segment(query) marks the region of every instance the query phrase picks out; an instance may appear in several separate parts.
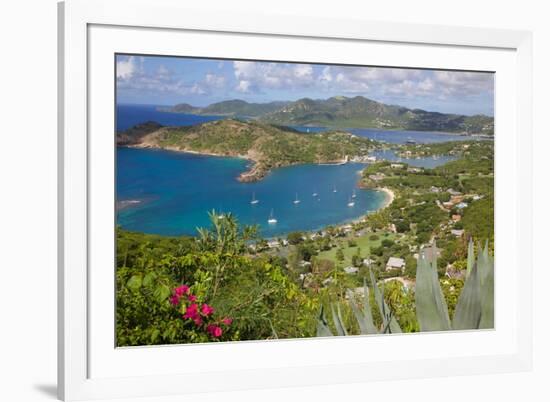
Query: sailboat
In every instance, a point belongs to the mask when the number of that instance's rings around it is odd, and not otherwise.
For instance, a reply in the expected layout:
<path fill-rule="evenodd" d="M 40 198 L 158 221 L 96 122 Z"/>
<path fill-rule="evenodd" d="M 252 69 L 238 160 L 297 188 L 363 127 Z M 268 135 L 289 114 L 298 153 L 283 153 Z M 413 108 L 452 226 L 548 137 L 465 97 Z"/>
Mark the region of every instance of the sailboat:
<path fill-rule="evenodd" d="M 253 193 L 253 195 L 252 199 L 250 203 L 252 204 L 256 204 L 260 201 L 255 198 L 255 193 Z"/>
<path fill-rule="evenodd" d="M 296 192 L 296 196 L 294 201 L 292 202 L 295 204 L 299 204 L 300 202 L 299 198 L 298 200 L 298 195 Z"/>
<path fill-rule="evenodd" d="M 351 197 L 353 198 L 356 198 L 356 193 L 354 188 L 353 193 Z"/>
<path fill-rule="evenodd" d="M 355 203 L 352 199 L 353 198 L 350 198 L 348 204 L 347 203 L 348 207 L 352 207 L 356 204 Z"/>
<path fill-rule="evenodd" d="M 315 189 L 314 192 L 312 194 L 313 197 L 318 197 L 318 194 Z"/>
<path fill-rule="evenodd" d="M 277 223 L 277 219 L 275 219 L 273 213 L 273 209 L 271 209 L 270 218 L 269 216 L 268 223 L 271 224 L 275 224 Z"/>
<path fill-rule="evenodd" d="M 336 193 L 337 191 L 336 186 L 334 186 L 333 191 L 333 193 Z"/>

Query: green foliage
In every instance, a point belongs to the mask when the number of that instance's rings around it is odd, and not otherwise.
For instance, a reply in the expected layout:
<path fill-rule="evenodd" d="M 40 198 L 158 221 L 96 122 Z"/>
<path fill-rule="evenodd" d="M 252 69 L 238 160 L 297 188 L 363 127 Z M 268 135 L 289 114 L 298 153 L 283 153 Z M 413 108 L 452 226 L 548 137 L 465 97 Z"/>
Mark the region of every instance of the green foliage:
<path fill-rule="evenodd" d="M 380 289 L 371 270 L 369 270 L 372 287 L 372 291 L 367 285 L 366 281 L 364 281 L 363 294 L 363 309 L 359 308 L 355 300 L 355 294 L 348 290 L 347 295 L 348 302 L 359 328 L 361 334 L 396 333 L 401 333 L 402 331 L 400 326 L 394 315 L 394 311 L 389 307 L 384 297 L 384 289 Z M 347 336 L 349 331 L 346 328 L 345 321 L 342 316 L 340 304 L 336 303 L 336 310 L 331 303 L 332 318 L 335 330 L 337 336 Z M 321 309 L 317 324 L 317 337 L 334 336 L 323 313 L 323 306 Z M 370 294 L 371 290 L 374 295 L 374 299 L 378 308 L 378 312 L 382 320 L 380 330 L 375 326 L 373 316 L 371 309 Z"/>
<path fill-rule="evenodd" d="M 471 207 L 466 208 L 464 212 L 464 216 L 461 222 L 462 222 L 464 228 L 468 234 L 476 238 L 488 239 L 490 243 L 494 243 L 494 198 L 492 192 L 490 195 L 480 200 L 472 202 Z"/>
<path fill-rule="evenodd" d="M 318 306 L 316 299 L 309 297 L 284 272 L 283 260 L 264 256 L 253 258 L 245 255 L 246 243 L 255 237 L 253 228 L 241 228 L 231 215 L 218 216 L 214 211 L 211 215 L 212 228 L 200 230 L 200 236 L 195 240 L 184 238 L 180 239 L 131 233 L 119 229 L 117 233 L 116 316 L 117 346 L 124 346 L 200 342 L 210 341 L 208 334 L 197 330 L 196 325 L 181 319 L 182 311 L 178 311 L 169 302 L 171 290 L 183 283 L 190 284 L 193 292 L 200 301 L 214 307 L 217 315 L 232 317 L 231 332 L 224 332 L 223 340 L 264 339 L 272 338 L 276 332 L 281 338 L 311 336 Z"/>
<path fill-rule="evenodd" d="M 301 243 L 303 240 L 303 236 L 305 235 L 301 232 L 292 232 L 287 235 L 287 239 L 290 244 L 295 245 Z"/>
<path fill-rule="evenodd" d="M 422 331 L 429 331 L 453 329 L 466 329 L 493 328 L 494 324 L 494 265 L 487 246 L 479 252 L 477 260 L 472 265 L 457 302 L 451 325 L 446 301 L 437 276 L 437 264 L 436 260 L 429 261 L 422 255 L 418 264 L 416 281 L 416 307 L 418 320 Z M 473 261 L 473 244 L 470 243 L 468 260 Z"/>

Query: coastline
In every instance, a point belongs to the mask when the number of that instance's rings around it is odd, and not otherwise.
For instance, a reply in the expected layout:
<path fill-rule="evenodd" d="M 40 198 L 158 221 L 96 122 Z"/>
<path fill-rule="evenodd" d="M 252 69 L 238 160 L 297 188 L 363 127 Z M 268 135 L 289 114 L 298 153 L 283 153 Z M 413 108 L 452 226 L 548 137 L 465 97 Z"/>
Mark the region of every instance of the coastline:
<path fill-rule="evenodd" d="M 394 199 L 395 199 L 395 195 L 394 191 L 386 187 L 376 187 L 375 190 L 383 192 L 386 194 L 386 199 L 383 205 L 379 210 L 382 210 L 386 208 L 393 203 Z"/>

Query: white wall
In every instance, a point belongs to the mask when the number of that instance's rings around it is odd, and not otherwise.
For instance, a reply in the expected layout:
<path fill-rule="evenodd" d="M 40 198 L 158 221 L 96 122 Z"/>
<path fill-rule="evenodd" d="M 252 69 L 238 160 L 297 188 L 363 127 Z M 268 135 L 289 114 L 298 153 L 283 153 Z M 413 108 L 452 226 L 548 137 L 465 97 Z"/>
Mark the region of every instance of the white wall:
<path fill-rule="evenodd" d="M 3 1 L 0 7 L 2 56 L 0 62 L 0 187 L 0 400 L 33 402 L 53 399 L 55 394 L 56 348 L 56 105 L 56 2 L 52 0 L 23 0 L 14 2 Z M 550 88 L 550 25 L 544 1 L 528 0 L 510 2 L 473 0 L 445 1 L 440 0 L 336 1 L 319 1 L 276 0 L 268 1 L 221 0 L 208 2 L 213 11 L 221 9 L 260 11 L 302 15 L 458 25 L 533 30 L 535 35 L 535 147 L 536 189 L 535 193 L 536 257 L 534 306 L 535 328 L 535 368 L 533 373 L 378 383 L 301 389 L 249 392 L 193 397 L 193 401 L 275 401 L 288 400 L 296 401 L 373 400 L 377 399 L 417 401 L 508 400 L 548 400 L 548 395 L 536 395 L 545 391 L 550 375 L 550 349 L 548 345 L 549 322 L 547 289 L 550 283 L 549 267 L 547 263 L 549 221 L 545 199 L 549 199 L 546 186 L 548 170 L 549 103 L 545 94 Z M 205 2 L 189 2 L 204 7 Z"/>

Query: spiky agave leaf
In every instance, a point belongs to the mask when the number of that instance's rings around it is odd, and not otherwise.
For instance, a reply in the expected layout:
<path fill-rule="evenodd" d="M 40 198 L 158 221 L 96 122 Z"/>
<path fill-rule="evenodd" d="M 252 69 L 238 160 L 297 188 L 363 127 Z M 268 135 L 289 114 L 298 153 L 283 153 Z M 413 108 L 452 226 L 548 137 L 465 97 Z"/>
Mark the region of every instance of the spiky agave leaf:
<path fill-rule="evenodd" d="M 361 334 L 377 334 L 378 332 L 373 322 L 372 313 L 370 309 L 370 304 L 368 298 L 368 289 L 365 281 L 364 288 L 365 296 L 363 311 L 360 310 L 355 301 L 353 292 L 348 289 L 347 293 L 352 311 L 359 325 Z"/>
<path fill-rule="evenodd" d="M 384 299 L 383 291 L 381 291 L 374 277 L 373 271 L 369 267 L 369 272 L 371 281 L 373 288 L 376 303 L 377 303 L 379 310 L 383 323 L 383 328 L 389 330 L 389 333 L 401 333 L 402 331 L 396 319 L 391 312 L 391 311 Z"/>
<path fill-rule="evenodd" d="M 466 277 L 468 277 L 472 269 L 473 265 L 475 262 L 474 242 L 473 242 L 472 238 L 470 238 L 468 246 L 467 266 L 467 270 Z"/>
<path fill-rule="evenodd" d="M 472 329 L 476 329 L 479 327 L 481 316 L 481 291 L 480 278 L 477 261 L 473 266 L 469 276 L 466 280 L 463 288 L 457 303 L 453 319 L 452 327 L 457 330 Z"/>
<path fill-rule="evenodd" d="M 341 313 L 339 304 L 337 304 L 337 308 L 336 312 L 333 305 L 331 305 L 331 307 L 333 319 L 337 333 L 338 336 L 346 336 L 347 334 L 343 320 L 341 316 Z"/>
<path fill-rule="evenodd" d="M 480 278 L 481 304 L 481 317 L 479 325 L 479 329 L 487 329 L 494 328 L 494 260 L 489 254 L 487 244 L 481 256 L 478 260 L 479 272 L 483 273 Z"/>
<path fill-rule="evenodd" d="M 416 312 L 421 331 L 438 331 L 451 329 L 447 305 L 438 279 L 436 262 L 430 263 L 426 258 L 423 252 L 419 257 L 417 265 L 415 295 Z"/>
<path fill-rule="evenodd" d="M 317 331 L 317 337 L 325 337 L 334 336 L 328 325 L 328 323 L 324 315 L 324 308 L 325 307 L 321 306 L 320 313 L 318 318 Z"/>

